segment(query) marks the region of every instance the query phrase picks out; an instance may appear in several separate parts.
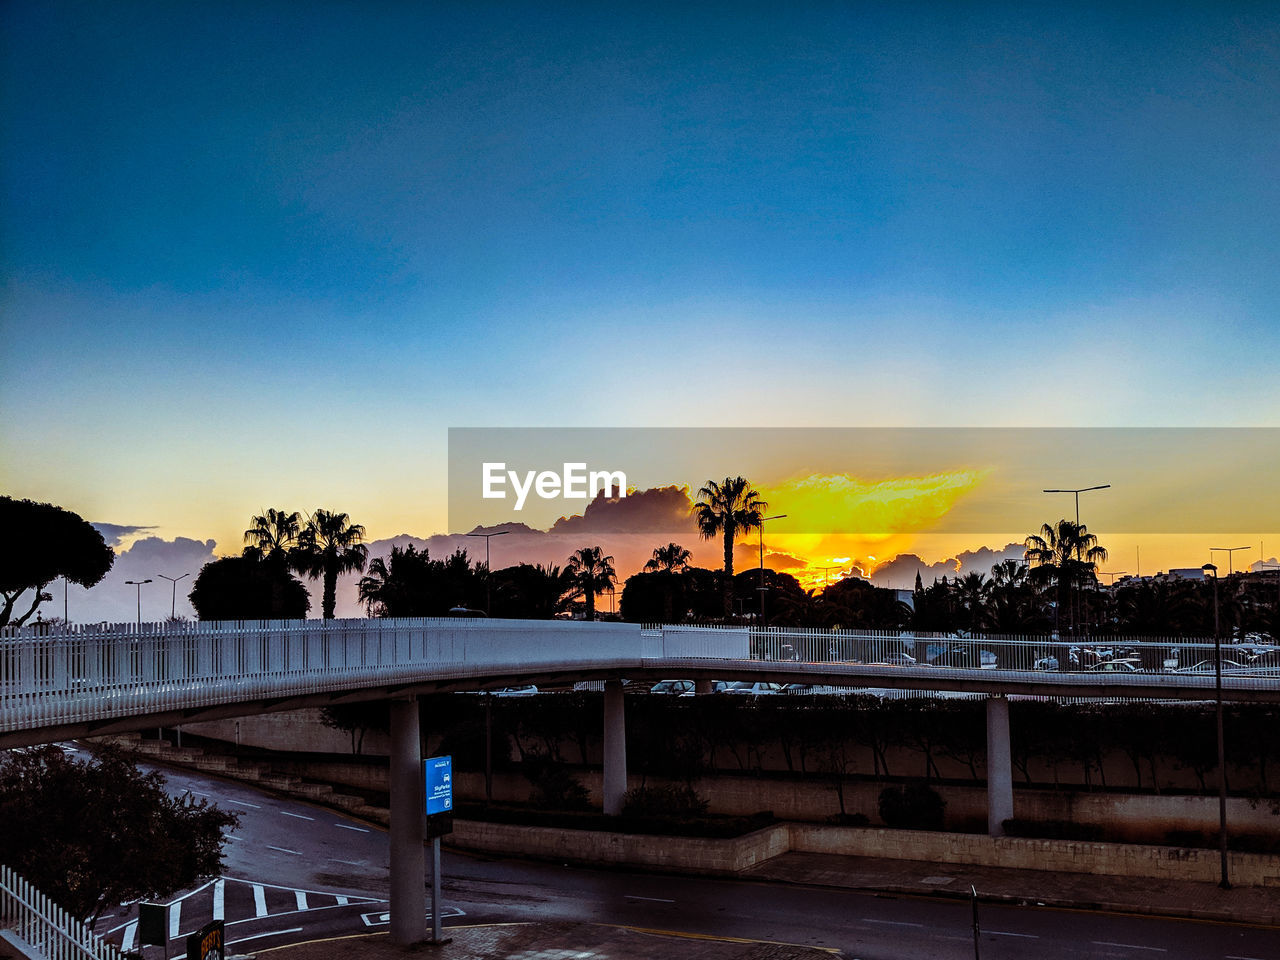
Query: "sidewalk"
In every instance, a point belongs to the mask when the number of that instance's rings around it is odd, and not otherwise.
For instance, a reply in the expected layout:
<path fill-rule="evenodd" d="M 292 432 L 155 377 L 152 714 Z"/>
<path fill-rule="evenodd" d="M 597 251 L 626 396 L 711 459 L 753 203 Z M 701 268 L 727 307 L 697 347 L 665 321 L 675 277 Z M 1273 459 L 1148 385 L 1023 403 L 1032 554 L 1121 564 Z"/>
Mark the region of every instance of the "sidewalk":
<path fill-rule="evenodd" d="M 1226 891 L 1213 884 L 986 867 L 793 852 L 785 853 L 743 873 L 743 878 L 875 892 L 969 898 L 972 884 L 982 901 L 1016 903 L 1262 925 L 1280 925 L 1280 891 L 1265 887 L 1237 887 Z"/>

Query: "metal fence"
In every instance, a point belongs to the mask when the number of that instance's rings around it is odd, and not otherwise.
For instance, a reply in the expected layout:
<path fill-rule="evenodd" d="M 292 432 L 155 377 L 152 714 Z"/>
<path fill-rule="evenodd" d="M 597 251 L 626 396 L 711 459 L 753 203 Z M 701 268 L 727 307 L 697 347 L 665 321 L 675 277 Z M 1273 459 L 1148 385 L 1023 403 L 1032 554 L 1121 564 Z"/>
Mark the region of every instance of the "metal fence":
<path fill-rule="evenodd" d="M 59 906 L 6 865 L 0 864 L 0 928 L 10 929 L 46 960 L 126 960 L 121 952 L 92 933 L 88 927 Z"/>

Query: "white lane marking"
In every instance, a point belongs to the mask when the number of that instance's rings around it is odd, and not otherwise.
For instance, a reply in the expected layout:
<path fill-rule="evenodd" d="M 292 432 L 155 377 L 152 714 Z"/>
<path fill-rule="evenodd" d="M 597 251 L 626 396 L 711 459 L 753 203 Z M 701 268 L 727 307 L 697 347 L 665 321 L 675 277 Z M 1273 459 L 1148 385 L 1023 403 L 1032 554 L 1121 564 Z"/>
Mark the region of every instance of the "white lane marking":
<path fill-rule="evenodd" d="M 213 795 L 205 792 L 190 790 L 189 792 L 196 796 L 208 797 L 212 797 Z"/>
<path fill-rule="evenodd" d="M 329 858 L 329 862 L 335 862 L 347 865 L 356 866 L 363 865 L 365 861 L 352 861 L 334 858 Z"/>
<path fill-rule="evenodd" d="M 228 944 L 240 943 L 261 938 L 295 933 L 300 932 L 304 928 L 292 928 L 290 929 L 258 934 L 236 939 L 238 940 L 227 941 Z"/>
<path fill-rule="evenodd" d="M 867 918 L 863 918 L 863 921 L 869 923 L 904 926 L 909 927 L 921 928 L 925 925 L 921 923 L 882 920 Z"/>
<path fill-rule="evenodd" d="M 368 833 L 371 832 L 366 829 L 335 822 L 335 826 L 357 832 Z"/>
<path fill-rule="evenodd" d="M 284 815 L 295 818 L 314 822 L 315 818 L 286 811 L 278 811 Z"/>
<path fill-rule="evenodd" d="M 213 894 L 212 920 L 225 920 L 225 879 L 220 878 L 214 883 Z"/>
<path fill-rule="evenodd" d="M 296 906 L 299 911 L 307 910 L 308 906 L 307 895 L 305 891 L 299 890 L 294 891 Z"/>
<path fill-rule="evenodd" d="M 1039 935 L 1031 935 L 1019 933 L 1007 932 L 992 930 L 981 931 L 992 936 L 1001 936 L 1034 939 L 1039 939 Z"/>
<path fill-rule="evenodd" d="M 169 913 L 169 938 L 174 939 L 178 938 L 180 929 L 181 900 L 175 902 L 170 906 Z"/>
<path fill-rule="evenodd" d="M 668 903 L 675 903 L 676 901 L 672 899 L 658 898 L 633 895 L 624 895 L 624 898 L 637 900 Z"/>
<path fill-rule="evenodd" d="M 1166 948 L 1162 948 L 1105 941 L 1090 941 L 1096 945 L 1115 947 L 1127 949 L 1143 950 L 1155 952 L 1168 952 Z"/>
<path fill-rule="evenodd" d="M 337 905 L 346 905 L 350 902 L 348 897 L 339 895 L 337 895 L 336 898 Z"/>
<path fill-rule="evenodd" d="M 260 809 L 260 805 L 233 799 L 225 798 L 225 802 L 243 806 L 255 809 Z"/>
<path fill-rule="evenodd" d="M 268 849 L 276 850 L 277 851 L 295 855 L 300 855 L 302 854 L 298 851 L 286 848 L 283 848 L 271 845 L 266 845 Z"/>
<path fill-rule="evenodd" d="M 138 924 L 138 921 L 131 921 L 125 927 L 121 948 L 122 952 L 132 952 Z"/>
<path fill-rule="evenodd" d="M 242 841 L 242 838 L 230 834 L 226 834 L 226 839 L 231 841 L 240 842 Z"/>
<path fill-rule="evenodd" d="M 1262 958 L 1247 957 L 1243 956 L 1239 956 L 1227 955 L 1223 960 L 1262 960 Z"/>
<path fill-rule="evenodd" d="M 265 899 L 265 891 L 262 884 L 252 883 L 256 915 L 258 917 L 266 916 L 268 912 Z"/>

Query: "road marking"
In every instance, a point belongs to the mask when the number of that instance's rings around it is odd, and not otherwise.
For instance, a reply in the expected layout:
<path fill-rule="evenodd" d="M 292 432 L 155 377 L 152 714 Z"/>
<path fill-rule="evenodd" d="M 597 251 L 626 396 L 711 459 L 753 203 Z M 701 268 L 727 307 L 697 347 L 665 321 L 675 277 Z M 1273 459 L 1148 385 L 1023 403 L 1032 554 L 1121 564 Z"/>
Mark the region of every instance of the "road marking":
<path fill-rule="evenodd" d="M 235 940 L 227 941 L 228 945 L 268 937 L 295 933 L 301 932 L 303 928 L 293 928 L 289 929 L 253 935 Z"/>
<path fill-rule="evenodd" d="M 231 841 L 240 842 L 243 838 L 230 834 L 226 834 L 226 839 Z"/>
<path fill-rule="evenodd" d="M 1019 933 L 1007 932 L 991 930 L 982 931 L 992 936 L 1001 936 L 1034 939 L 1039 939 L 1039 935 L 1031 935 Z"/>
<path fill-rule="evenodd" d="M 225 802 L 243 806 L 255 809 L 260 809 L 260 805 L 228 798 L 224 798 Z"/>
<path fill-rule="evenodd" d="M 138 921 L 132 921 L 126 925 L 122 941 L 122 952 L 132 952 L 138 924 Z"/>
<path fill-rule="evenodd" d="M 1261 960 L 1261 958 L 1227 955 L 1223 960 Z"/>
<path fill-rule="evenodd" d="M 252 883 L 256 915 L 260 917 L 266 916 L 268 912 L 265 899 L 265 891 L 262 884 Z"/>
<path fill-rule="evenodd" d="M 308 909 L 307 895 L 305 891 L 299 890 L 294 891 L 297 910 L 303 911 Z"/>
<path fill-rule="evenodd" d="M 286 811 L 278 811 L 284 815 L 295 818 L 314 822 L 315 818 Z"/>
<path fill-rule="evenodd" d="M 169 913 L 169 938 L 174 939 L 178 938 L 180 931 L 181 900 L 175 902 L 170 906 Z"/>
<path fill-rule="evenodd" d="M 190 790 L 189 792 L 196 796 L 208 797 L 212 797 L 213 795 L 205 792 Z"/>
<path fill-rule="evenodd" d="M 268 849 L 270 849 L 295 855 L 300 855 L 302 854 L 298 851 L 286 848 L 282 848 L 271 845 L 266 845 Z"/>
<path fill-rule="evenodd" d="M 357 832 L 366 833 L 371 832 L 367 829 L 356 827 L 341 823 L 335 823 L 335 826 Z"/>
<path fill-rule="evenodd" d="M 356 866 L 364 865 L 364 861 L 352 861 L 334 858 L 329 858 L 329 862 L 335 862 L 347 865 Z"/>
<path fill-rule="evenodd" d="M 337 905 L 346 905 L 350 903 L 349 897 L 337 895 L 336 898 Z"/>
<path fill-rule="evenodd" d="M 625 899 L 630 899 L 655 902 L 672 903 L 677 902 L 673 899 L 657 898 L 634 895 L 625 895 Z"/>
<path fill-rule="evenodd" d="M 212 918 L 215 920 L 225 920 L 225 879 L 220 878 L 214 883 L 213 894 L 213 908 Z"/>
<path fill-rule="evenodd" d="M 1168 952 L 1166 948 L 1161 948 L 1146 946 L 1104 941 L 1090 941 L 1096 945 L 1108 946 L 1128 949 L 1143 950 L 1157 952 Z"/>
<path fill-rule="evenodd" d="M 863 922 L 871 923 L 921 928 L 925 925 L 920 923 L 882 920 L 867 918 L 863 918 Z"/>

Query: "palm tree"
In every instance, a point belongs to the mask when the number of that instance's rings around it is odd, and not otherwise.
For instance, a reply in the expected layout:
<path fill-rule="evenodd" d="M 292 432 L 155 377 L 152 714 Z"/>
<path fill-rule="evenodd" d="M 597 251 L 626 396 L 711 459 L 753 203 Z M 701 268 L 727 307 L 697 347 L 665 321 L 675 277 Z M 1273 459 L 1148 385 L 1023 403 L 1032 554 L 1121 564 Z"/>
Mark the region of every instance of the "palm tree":
<path fill-rule="evenodd" d="M 268 508 L 264 513 L 251 519 L 252 526 L 244 532 L 244 541 L 247 545 L 242 553 L 245 557 L 285 565 L 290 558 L 290 553 L 296 546 L 301 527 L 301 518 L 299 513 Z"/>
<path fill-rule="evenodd" d="M 746 479 L 740 476 L 735 478 L 726 477 L 722 484 L 709 480 L 698 492 L 694 508 L 694 514 L 700 535 L 707 540 L 719 535 L 723 536 L 724 568 L 723 599 L 724 615 L 728 619 L 732 614 L 733 590 L 733 545 L 738 535 L 760 527 L 763 514 L 768 505 Z"/>
<path fill-rule="evenodd" d="M 365 532 L 364 526 L 351 523 L 348 514 L 318 509 L 307 518 L 306 525 L 299 535 L 295 563 L 296 567 L 310 578 L 323 577 L 322 614 L 325 619 L 332 619 L 335 613 L 337 576 L 342 573 L 364 570 L 368 550 L 363 543 Z"/>
<path fill-rule="evenodd" d="M 645 572 L 666 572 L 671 573 L 678 572 L 687 568 L 691 559 L 691 551 L 673 542 L 663 547 L 656 548 L 653 552 L 652 558 L 644 564 Z"/>
<path fill-rule="evenodd" d="M 1025 542 L 1027 560 L 1031 568 L 1029 575 L 1034 582 L 1055 585 L 1057 598 L 1055 621 L 1060 626 L 1062 609 L 1071 610 L 1071 601 L 1079 587 L 1096 578 L 1097 565 L 1108 560 L 1108 552 L 1098 544 L 1096 536 L 1088 532 L 1085 525 L 1062 519 L 1056 525 L 1044 524 L 1039 535 L 1030 535 Z M 1068 622 L 1070 627 L 1077 619 L 1073 615 Z"/>
<path fill-rule="evenodd" d="M 983 624 L 986 617 L 986 608 L 992 589 L 992 585 L 983 573 L 971 572 L 962 577 L 957 577 L 953 585 L 953 589 L 961 606 L 968 612 L 968 628 L 971 633 L 976 632 Z"/>
<path fill-rule="evenodd" d="M 605 556 L 599 546 L 580 548 L 570 556 L 567 570 L 576 589 L 585 595 L 586 611 L 586 619 L 595 620 L 595 595 L 609 589 L 615 584 L 617 578 L 612 556 Z"/>

